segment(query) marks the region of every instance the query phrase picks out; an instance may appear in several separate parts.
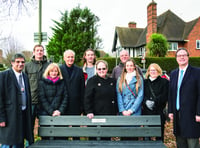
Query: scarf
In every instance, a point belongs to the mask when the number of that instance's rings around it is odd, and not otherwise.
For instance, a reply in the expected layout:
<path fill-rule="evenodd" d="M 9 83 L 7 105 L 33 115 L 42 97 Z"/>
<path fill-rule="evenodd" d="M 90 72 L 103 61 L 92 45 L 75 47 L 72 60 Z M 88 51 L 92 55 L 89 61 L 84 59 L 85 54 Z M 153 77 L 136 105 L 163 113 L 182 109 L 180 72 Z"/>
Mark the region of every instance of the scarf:
<path fill-rule="evenodd" d="M 127 84 L 129 84 L 133 77 L 136 76 L 136 72 L 134 71 L 130 73 L 127 73 L 125 78 L 127 82 Z"/>
<path fill-rule="evenodd" d="M 51 80 L 54 84 L 56 82 L 60 79 L 59 78 L 58 76 L 54 78 L 52 78 L 49 76 L 47 76 L 47 79 Z"/>

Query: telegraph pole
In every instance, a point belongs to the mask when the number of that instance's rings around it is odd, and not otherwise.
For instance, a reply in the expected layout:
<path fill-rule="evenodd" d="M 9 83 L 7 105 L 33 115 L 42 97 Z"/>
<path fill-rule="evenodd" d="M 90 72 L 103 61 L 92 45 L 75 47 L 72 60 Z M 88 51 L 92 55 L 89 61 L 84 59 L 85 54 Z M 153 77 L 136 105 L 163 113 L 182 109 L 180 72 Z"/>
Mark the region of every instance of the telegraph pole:
<path fill-rule="evenodd" d="M 38 34 L 39 36 L 38 41 L 39 45 L 41 45 L 42 39 L 42 0 L 39 0 L 39 27 Z"/>

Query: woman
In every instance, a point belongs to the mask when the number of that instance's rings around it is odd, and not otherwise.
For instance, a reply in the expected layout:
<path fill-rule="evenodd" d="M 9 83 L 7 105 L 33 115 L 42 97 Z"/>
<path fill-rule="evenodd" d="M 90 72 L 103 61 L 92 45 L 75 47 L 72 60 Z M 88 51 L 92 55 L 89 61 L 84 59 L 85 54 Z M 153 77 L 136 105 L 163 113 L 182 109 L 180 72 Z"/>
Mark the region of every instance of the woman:
<path fill-rule="evenodd" d="M 111 78 L 107 76 L 108 69 L 108 65 L 106 61 L 102 60 L 100 60 L 96 62 L 96 70 L 97 74 L 89 79 L 87 83 L 85 92 L 84 101 L 84 106 L 85 112 L 88 118 L 90 118 L 90 119 L 94 117 L 94 115 L 116 115 L 118 110 L 117 109 L 116 89 L 116 82 L 114 78 Z"/>
<path fill-rule="evenodd" d="M 117 92 L 118 106 L 120 114 L 126 116 L 137 115 L 141 115 L 141 106 L 143 98 L 143 80 L 139 73 L 135 63 L 132 59 L 128 59 L 125 64 L 121 75 L 118 80 L 117 85 Z"/>
<path fill-rule="evenodd" d="M 162 140 L 164 140 L 164 127 L 165 121 L 166 119 L 163 111 L 166 105 L 168 98 L 168 88 L 169 82 L 167 79 L 163 78 L 161 78 L 162 72 L 162 70 L 158 64 L 153 63 L 151 64 L 150 64 L 147 70 L 146 77 L 145 75 L 146 79 L 144 82 L 144 91 L 143 110 L 143 114 L 146 115 L 160 115 L 161 117 L 161 124 L 162 136 Z"/>
<path fill-rule="evenodd" d="M 46 69 L 43 75 L 43 77 L 41 81 L 40 79 L 39 86 L 39 96 L 40 106 L 39 115 L 42 115 L 59 116 L 66 113 L 65 112 L 65 111 L 67 107 L 67 103 L 68 97 L 67 91 L 59 66 L 55 63 L 51 63 Z"/>

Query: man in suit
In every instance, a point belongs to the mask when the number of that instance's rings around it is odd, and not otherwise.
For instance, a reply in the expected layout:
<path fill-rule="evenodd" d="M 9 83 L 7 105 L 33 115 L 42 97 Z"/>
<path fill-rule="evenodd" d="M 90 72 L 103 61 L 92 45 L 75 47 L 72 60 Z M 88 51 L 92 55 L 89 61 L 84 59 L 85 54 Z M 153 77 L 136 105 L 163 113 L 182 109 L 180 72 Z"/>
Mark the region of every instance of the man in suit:
<path fill-rule="evenodd" d="M 172 71 L 170 76 L 169 95 L 169 117 L 174 123 L 174 133 L 176 137 L 176 141 L 177 145 L 178 148 L 198 148 L 200 147 L 199 143 L 200 131 L 200 70 L 197 68 L 193 67 L 189 65 L 189 54 L 186 48 L 179 48 L 176 53 L 176 60 L 179 66 L 180 67 Z"/>
<path fill-rule="evenodd" d="M 25 62 L 25 58 L 23 54 L 19 53 L 17 53 L 12 57 L 11 62 L 12 68 L 11 68 L 0 73 L 0 143 L 2 144 L 1 148 L 24 148 L 24 139 L 28 140 L 31 145 L 34 141 L 32 128 L 31 126 L 32 122 L 31 115 L 31 101 L 29 83 L 27 75 L 23 72 L 22 71 L 24 67 Z"/>
<path fill-rule="evenodd" d="M 74 64 L 75 56 L 75 52 L 71 50 L 66 50 L 64 53 L 64 58 L 65 64 L 61 65 L 60 69 L 61 69 L 62 74 L 67 86 L 69 94 L 68 106 L 66 110 L 66 114 L 69 115 L 81 115 L 82 112 L 83 114 L 83 100 L 84 96 L 85 82 L 84 75 L 82 69 L 77 66 Z"/>

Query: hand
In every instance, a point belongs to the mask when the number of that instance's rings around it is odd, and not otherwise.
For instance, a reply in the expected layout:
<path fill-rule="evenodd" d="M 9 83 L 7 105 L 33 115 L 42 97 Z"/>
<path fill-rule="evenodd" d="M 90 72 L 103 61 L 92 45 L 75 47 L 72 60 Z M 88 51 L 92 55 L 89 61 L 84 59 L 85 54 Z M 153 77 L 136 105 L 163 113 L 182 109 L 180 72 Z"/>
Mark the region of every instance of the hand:
<path fill-rule="evenodd" d="M 93 113 L 89 113 L 88 115 L 87 113 L 87 117 L 90 119 L 91 119 L 95 116 L 94 115 Z"/>
<path fill-rule="evenodd" d="M 196 115 L 195 118 L 196 116 L 196 122 L 200 122 L 200 116 Z"/>
<path fill-rule="evenodd" d="M 61 114 L 62 113 L 58 110 L 55 110 L 52 115 L 53 116 L 60 116 Z"/>
<path fill-rule="evenodd" d="M 173 121 L 173 113 L 169 113 L 168 116 L 170 119 L 171 120 Z"/>
<path fill-rule="evenodd" d="M 1 122 L 0 125 L 0 127 L 5 127 L 6 125 L 6 123 L 5 122 Z"/>
<path fill-rule="evenodd" d="M 124 111 L 121 113 L 125 116 L 130 116 L 132 114 L 128 111 Z"/>

